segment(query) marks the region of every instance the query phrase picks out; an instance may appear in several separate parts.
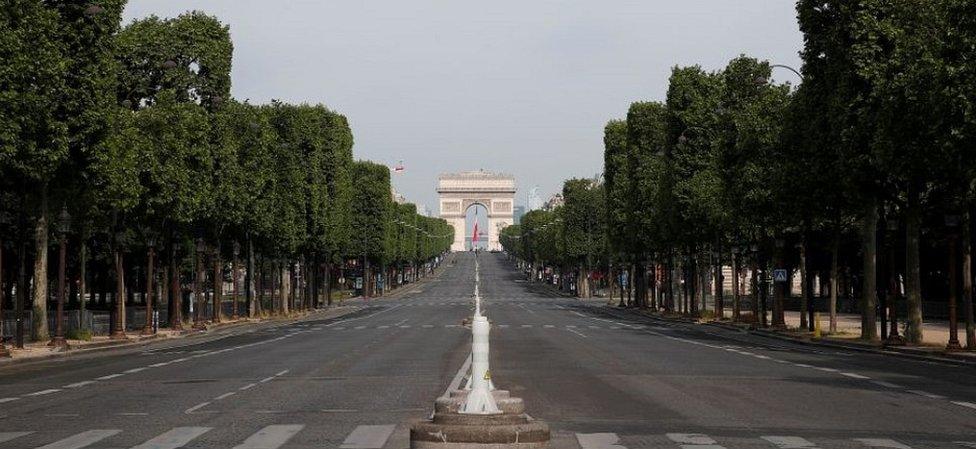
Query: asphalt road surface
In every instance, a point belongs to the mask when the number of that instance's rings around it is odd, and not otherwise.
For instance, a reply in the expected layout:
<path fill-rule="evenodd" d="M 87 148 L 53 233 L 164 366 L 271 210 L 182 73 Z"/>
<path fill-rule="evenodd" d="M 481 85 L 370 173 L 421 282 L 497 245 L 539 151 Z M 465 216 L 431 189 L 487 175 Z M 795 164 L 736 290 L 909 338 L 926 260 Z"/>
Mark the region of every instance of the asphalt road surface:
<path fill-rule="evenodd" d="M 495 384 L 523 398 L 531 416 L 547 421 L 553 430 L 552 447 L 594 449 L 680 448 L 685 449 L 786 448 L 976 448 L 976 371 L 972 368 L 798 345 L 706 326 L 655 321 L 601 305 L 558 296 L 541 286 L 524 282 L 500 254 L 478 255 L 485 312 L 492 322 L 492 373 Z M 208 337 L 160 343 L 147 347 L 0 368 L 0 448 L 78 449 L 83 448 L 343 448 L 354 449 L 407 448 L 410 422 L 430 416 L 433 400 L 447 389 L 470 353 L 470 333 L 459 323 L 472 312 L 475 255 L 462 252 L 435 279 L 412 287 L 394 299 L 374 300 L 341 317 L 315 317 L 297 323 L 245 326 Z"/>

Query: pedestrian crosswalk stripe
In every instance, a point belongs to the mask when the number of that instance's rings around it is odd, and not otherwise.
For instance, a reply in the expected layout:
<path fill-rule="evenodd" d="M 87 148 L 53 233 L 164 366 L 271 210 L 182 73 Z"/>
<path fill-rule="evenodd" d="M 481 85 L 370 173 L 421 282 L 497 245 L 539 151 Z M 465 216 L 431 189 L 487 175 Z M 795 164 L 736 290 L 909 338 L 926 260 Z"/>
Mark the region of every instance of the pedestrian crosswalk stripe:
<path fill-rule="evenodd" d="M 241 444 L 233 449 L 276 449 L 282 446 L 296 434 L 304 428 L 304 425 L 269 425 L 249 437 Z"/>
<path fill-rule="evenodd" d="M 726 449 L 722 446 L 719 446 L 715 440 L 708 436 L 703 434 L 689 433 L 668 433 L 666 436 L 673 441 L 680 444 L 681 449 Z"/>
<path fill-rule="evenodd" d="M 26 431 L 28 432 L 0 432 L 0 443 L 12 440 L 30 434 L 34 432 Z"/>
<path fill-rule="evenodd" d="M 803 438 L 794 436 L 762 436 L 761 438 L 771 443 L 781 449 L 816 449 L 817 447 L 815 444 Z"/>
<path fill-rule="evenodd" d="M 626 449 L 626 447 L 618 444 L 620 439 L 616 433 L 592 433 L 586 434 L 580 433 L 576 433 L 576 437 L 579 444 L 582 449 Z"/>
<path fill-rule="evenodd" d="M 863 445 L 869 447 L 893 449 L 913 449 L 910 447 L 892 439 L 874 438 L 855 438 L 854 440 L 859 442 Z"/>
<path fill-rule="evenodd" d="M 112 436 L 121 432 L 121 430 L 113 429 L 104 429 L 102 430 L 92 430 L 80 433 L 72 436 L 41 447 L 36 449 L 80 449 Z"/>
<path fill-rule="evenodd" d="M 213 429 L 210 427 L 176 427 L 144 443 L 134 447 L 131 449 L 175 449 L 183 447 L 191 441 Z"/>
<path fill-rule="evenodd" d="M 349 434 L 340 447 L 342 449 L 381 449 L 394 431 L 396 425 L 360 425 L 355 428 L 352 433 Z"/>

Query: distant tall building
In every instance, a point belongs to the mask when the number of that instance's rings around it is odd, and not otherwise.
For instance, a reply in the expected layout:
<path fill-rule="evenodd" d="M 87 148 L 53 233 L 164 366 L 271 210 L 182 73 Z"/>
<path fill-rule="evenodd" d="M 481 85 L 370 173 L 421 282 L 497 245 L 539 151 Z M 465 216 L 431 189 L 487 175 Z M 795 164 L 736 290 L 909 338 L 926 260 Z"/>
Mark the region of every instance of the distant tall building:
<path fill-rule="evenodd" d="M 542 207 L 542 209 L 547 211 L 551 211 L 563 205 L 564 205 L 564 199 L 561 193 L 555 193 L 546 201 Z"/>
<path fill-rule="evenodd" d="M 534 186 L 536 187 L 531 188 L 528 194 L 528 199 L 527 203 L 528 211 L 537 210 L 542 208 L 543 202 L 539 194 L 539 186 Z"/>
<path fill-rule="evenodd" d="M 526 207 L 524 206 L 515 206 L 513 210 L 514 220 L 514 224 L 520 224 L 522 216 L 526 213 Z"/>

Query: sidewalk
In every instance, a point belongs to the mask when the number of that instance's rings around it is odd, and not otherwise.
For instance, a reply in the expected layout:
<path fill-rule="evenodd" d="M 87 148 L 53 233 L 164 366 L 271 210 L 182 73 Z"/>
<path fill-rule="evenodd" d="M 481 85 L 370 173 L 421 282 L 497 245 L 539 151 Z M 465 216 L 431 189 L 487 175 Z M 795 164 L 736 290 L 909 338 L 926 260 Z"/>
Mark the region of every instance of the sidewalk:
<path fill-rule="evenodd" d="M 155 335 L 141 336 L 141 330 L 135 330 L 127 332 L 127 340 L 114 340 L 107 336 L 95 336 L 90 340 L 80 340 L 68 339 L 69 350 L 59 350 L 47 346 L 47 341 L 32 342 L 26 343 L 24 349 L 17 349 L 8 343 L 6 347 L 12 356 L 8 358 L 0 358 L 0 368 L 7 364 L 70 356 L 100 351 L 147 345 L 153 342 L 211 334 L 221 331 L 248 325 L 255 325 L 263 323 L 298 321 L 320 313 L 337 312 L 336 317 L 354 310 L 350 307 L 334 306 L 330 308 L 321 308 L 302 313 L 297 312 L 289 315 L 264 318 L 241 318 L 237 320 L 226 318 L 219 323 L 207 323 L 206 329 L 192 329 L 192 323 L 185 324 L 183 331 L 177 331 L 161 327 Z M 347 304 L 359 298 L 347 299 Z"/>
<path fill-rule="evenodd" d="M 944 348 L 949 340 L 949 326 L 947 321 L 932 321 L 923 323 L 923 337 L 922 346 L 931 346 Z M 861 331 L 861 316 L 857 314 L 837 314 L 837 334 L 831 337 L 838 338 L 859 338 Z M 786 323 L 789 328 L 799 329 L 800 323 L 800 311 L 786 311 Z M 829 315 L 821 313 L 820 318 L 822 331 L 825 336 L 829 328 Z M 957 335 L 961 344 L 965 346 L 965 324 L 960 322 L 960 328 Z M 899 335 L 904 335 L 905 321 L 899 316 Z M 878 320 L 877 329 L 879 337 L 881 335 L 880 326 L 880 320 Z"/>

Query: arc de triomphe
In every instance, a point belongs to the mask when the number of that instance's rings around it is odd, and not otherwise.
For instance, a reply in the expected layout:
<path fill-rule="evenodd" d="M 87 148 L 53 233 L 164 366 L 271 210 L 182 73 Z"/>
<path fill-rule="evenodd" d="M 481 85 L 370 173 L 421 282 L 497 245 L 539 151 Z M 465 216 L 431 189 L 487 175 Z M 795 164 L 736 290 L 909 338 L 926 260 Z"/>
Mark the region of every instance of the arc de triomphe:
<path fill-rule="evenodd" d="M 440 216 L 446 220 L 454 227 L 455 235 L 452 251 L 465 251 L 466 226 L 465 218 L 468 208 L 475 204 L 483 205 L 488 210 L 488 250 L 500 250 L 499 233 L 501 229 L 514 223 L 513 206 L 516 189 L 514 176 L 491 173 L 482 170 L 458 173 L 442 174 L 439 178 L 437 191 L 440 198 Z"/>

